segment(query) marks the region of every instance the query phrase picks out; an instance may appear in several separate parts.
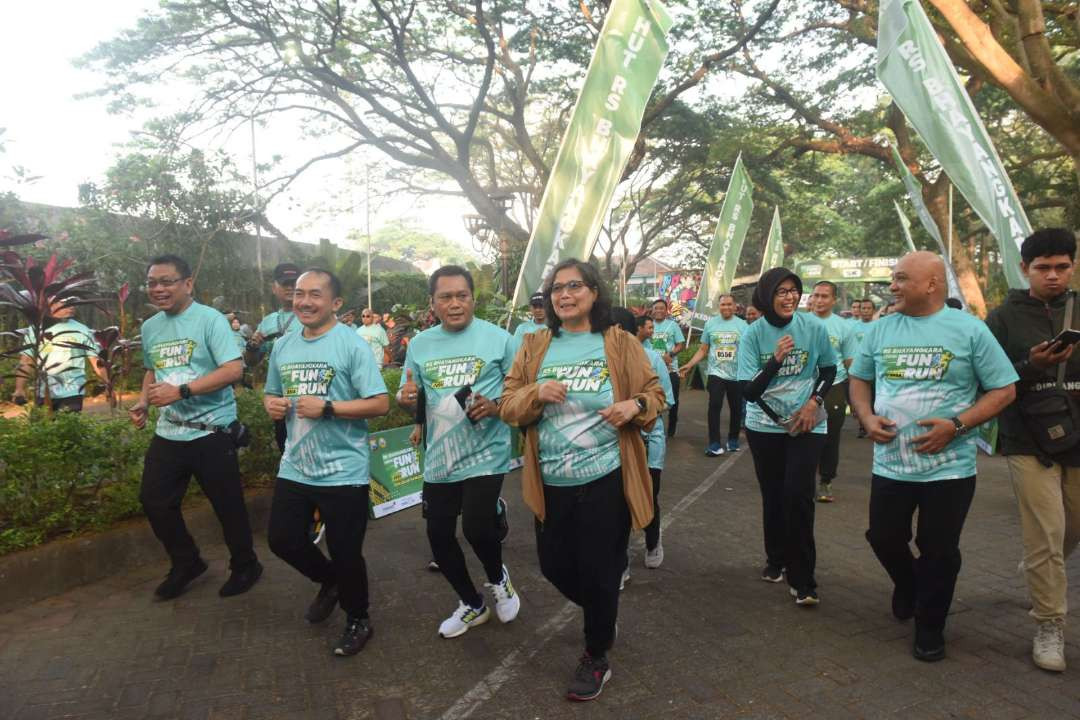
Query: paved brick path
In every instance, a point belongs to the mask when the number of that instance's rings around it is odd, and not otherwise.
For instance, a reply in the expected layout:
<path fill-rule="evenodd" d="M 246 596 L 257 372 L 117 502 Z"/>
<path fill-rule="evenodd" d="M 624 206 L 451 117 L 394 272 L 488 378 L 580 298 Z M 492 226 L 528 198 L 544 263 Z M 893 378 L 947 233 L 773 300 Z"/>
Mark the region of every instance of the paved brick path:
<path fill-rule="evenodd" d="M 810 610 L 795 607 L 784 587 L 758 581 L 762 561 L 759 500 L 748 451 L 717 459 L 703 457 L 704 393 L 686 391 L 678 437 L 669 448 L 661 501 L 671 523 L 665 533 L 666 560 L 661 570 L 644 570 L 638 548 L 631 582 L 622 598 L 619 639 L 611 654 L 614 676 L 599 701 L 572 706 L 561 695 L 581 649 L 580 616 L 539 576 L 531 530 L 515 474 L 507 482 L 513 525 L 505 556 L 524 602 L 519 619 L 506 627 L 492 622 L 450 642 L 437 638 L 437 625 L 457 603 L 444 579 L 423 569 L 429 554 L 417 508 L 371 524 L 366 546 L 371 575 L 375 637 L 359 657 L 338 660 L 327 652 L 343 621 L 339 612 L 325 626 L 309 627 L 301 616 L 315 589 L 268 552 L 263 536 L 256 539 L 267 573 L 252 593 L 226 601 L 217 598 L 226 560 L 219 538 L 201 538 L 212 569 L 176 602 L 152 602 L 151 591 L 167 569 L 164 562 L 0 616 L 0 718 L 378 718 L 774 718 L 779 717 L 1080 718 L 1080 630 L 1067 629 L 1069 672 L 1057 676 L 1036 670 L 1029 660 L 1031 633 L 1023 581 L 1015 569 L 1020 556 L 1016 515 L 1004 462 L 981 457 L 979 486 L 963 539 L 964 564 L 947 633 L 949 658 L 938 664 L 921 664 L 910 657 L 911 623 L 899 624 L 889 615 L 889 583 L 865 542 L 870 444 L 846 428 L 836 504 L 817 507 L 818 573 L 822 605 Z M 1070 562 L 1072 606 L 1080 605 L 1080 560 Z"/>

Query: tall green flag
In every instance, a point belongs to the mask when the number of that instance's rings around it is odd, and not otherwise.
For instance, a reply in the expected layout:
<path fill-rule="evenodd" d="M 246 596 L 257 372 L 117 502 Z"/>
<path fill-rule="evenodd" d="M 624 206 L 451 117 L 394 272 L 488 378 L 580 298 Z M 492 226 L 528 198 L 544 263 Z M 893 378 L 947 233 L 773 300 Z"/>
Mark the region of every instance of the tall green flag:
<path fill-rule="evenodd" d="M 915 252 L 917 249 L 914 243 L 911 231 L 911 225 L 909 220 L 900 207 L 898 203 L 894 200 L 894 207 L 899 218 L 900 222 L 908 249 L 909 252 Z"/>
<path fill-rule="evenodd" d="M 753 207 L 751 181 L 743 165 L 740 154 L 736 160 L 701 280 L 692 320 L 693 327 L 701 329 L 708 318 L 719 312 L 716 303 L 718 294 L 730 290 L 746 235 L 750 224 Z"/>
<path fill-rule="evenodd" d="M 784 249 L 782 239 L 782 232 L 781 221 L 778 207 L 776 207 L 770 228 L 762 258 L 761 272 L 762 274 L 769 269 L 782 266 L 784 262 Z"/>
<path fill-rule="evenodd" d="M 1019 268 L 1019 246 L 1032 229 L 993 145 L 971 101 L 918 0 L 882 0 L 879 13 L 877 75 L 955 185 L 998 240 L 1008 284 L 1016 289 L 1028 286 Z"/>
<path fill-rule="evenodd" d="M 588 260 L 639 132 L 643 113 L 668 51 L 666 35 L 673 23 L 662 4 L 654 0 L 614 0 L 611 4 L 545 190 L 515 288 L 513 305 L 523 305 L 559 261 L 571 257 Z"/>

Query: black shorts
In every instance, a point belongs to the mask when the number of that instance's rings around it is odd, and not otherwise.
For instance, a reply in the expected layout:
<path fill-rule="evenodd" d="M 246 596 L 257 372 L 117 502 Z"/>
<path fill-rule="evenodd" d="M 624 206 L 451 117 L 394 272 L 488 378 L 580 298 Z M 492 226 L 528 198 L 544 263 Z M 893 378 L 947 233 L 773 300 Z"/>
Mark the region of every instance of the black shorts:
<path fill-rule="evenodd" d="M 433 517 L 455 517 L 461 514 L 463 505 L 470 501 L 489 502 L 494 516 L 504 476 L 503 474 L 474 477 L 457 482 L 434 483 L 424 482 L 422 493 L 422 513 L 424 518 Z M 471 498 L 466 500 L 467 493 Z"/>

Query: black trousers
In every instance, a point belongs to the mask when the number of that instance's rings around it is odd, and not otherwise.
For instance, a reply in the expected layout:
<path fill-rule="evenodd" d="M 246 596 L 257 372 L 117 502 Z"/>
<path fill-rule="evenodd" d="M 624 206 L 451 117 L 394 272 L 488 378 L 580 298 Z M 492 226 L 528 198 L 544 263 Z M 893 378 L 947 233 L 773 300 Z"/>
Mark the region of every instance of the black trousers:
<path fill-rule="evenodd" d="M 145 456 L 140 492 L 140 501 L 155 534 L 166 550 L 174 567 L 192 564 L 199 556 L 199 551 L 184 522 L 180 506 L 193 475 L 212 506 L 223 529 L 225 541 L 231 554 L 230 567 L 234 569 L 243 568 L 256 561 L 250 524 L 245 504 L 235 445 L 229 436 L 216 432 L 191 441 L 176 441 L 154 436 Z"/>
<path fill-rule="evenodd" d="M 83 408 L 84 397 L 80 395 L 57 399 L 55 398 L 50 398 L 50 406 L 53 412 L 63 411 L 76 412 L 81 412 Z M 44 406 L 44 398 L 38 397 L 35 402 L 38 407 Z"/>
<path fill-rule="evenodd" d="M 669 373 L 669 378 L 671 383 L 674 402 L 669 409 L 667 432 L 667 437 L 674 437 L 678 418 L 678 411 L 681 381 L 677 372 Z"/>
<path fill-rule="evenodd" d="M 285 420 L 276 420 L 272 422 L 274 426 L 275 441 L 279 449 L 279 453 L 283 453 L 287 435 L 287 425 Z"/>
<path fill-rule="evenodd" d="M 644 528 L 646 547 L 649 550 L 654 550 L 660 542 L 660 525 L 661 519 L 660 506 L 658 501 L 660 490 L 662 470 L 655 468 L 649 468 L 650 475 L 652 479 L 654 514 L 652 521 Z"/>
<path fill-rule="evenodd" d="M 617 617 L 621 575 L 628 562 L 627 547 L 631 525 L 629 509 L 625 500 L 621 470 L 616 471 L 584 485 L 567 487 L 544 486 L 546 517 L 544 523 L 536 522 L 537 547 L 542 574 L 567 598 L 583 608 L 586 651 L 593 657 L 603 657 L 613 644 Z"/>
<path fill-rule="evenodd" d="M 964 522 L 975 492 L 976 477 L 927 482 L 898 481 L 874 475 L 872 481 L 867 538 L 875 554 L 898 589 L 915 593 L 915 619 L 920 626 L 939 631 L 944 628 L 962 561 L 959 542 Z M 918 514 L 915 541 L 920 553 L 916 560 L 909 545 L 912 535 L 912 518 L 917 508 Z"/>
<path fill-rule="evenodd" d="M 814 508 L 815 473 L 825 439 L 825 435 L 808 433 L 793 437 L 785 433 L 770 433 L 747 430 L 747 436 L 762 497 L 764 540 L 767 562 L 772 565 L 786 568 L 788 583 L 797 590 L 813 590 L 817 587 L 815 578 L 816 550 L 814 535 Z"/>
<path fill-rule="evenodd" d="M 842 382 L 833 385 L 826 395 L 824 406 L 827 412 L 827 430 L 826 441 L 822 451 L 819 466 L 819 473 L 821 482 L 830 482 L 836 477 L 839 459 L 839 451 L 841 432 L 846 417 L 847 407 L 847 395 L 848 383 L 846 379 Z"/>
<path fill-rule="evenodd" d="M 720 422 L 725 396 L 728 400 L 729 412 L 729 423 L 728 440 L 737 440 L 741 429 L 744 406 L 741 385 L 736 381 L 722 379 L 713 375 L 708 376 L 707 388 L 709 397 L 707 415 L 709 443 L 721 443 Z"/>
<path fill-rule="evenodd" d="M 276 482 L 269 521 L 268 542 L 272 552 L 309 579 L 319 584 L 337 583 L 340 607 L 350 618 L 368 618 L 369 596 L 367 570 L 363 552 L 369 509 L 369 485 L 325 486 L 311 485 L 278 478 Z M 310 540 L 309 529 L 316 507 L 325 527 L 330 560 Z"/>
<path fill-rule="evenodd" d="M 423 483 L 423 507 L 429 541 L 433 556 L 442 572 L 461 600 L 475 609 L 483 605 L 483 598 L 477 590 L 469 574 L 464 554 L 456 536 L 457 516 L 461 513 L 463 534 L 483 566 L 489 583 L 498 583 L 503 575 L 502 550 L 497 527 L 497 515 L 493 510 L 497 505 L 504 477 L 500 474 L 473 478 L 451 483 Z"/>

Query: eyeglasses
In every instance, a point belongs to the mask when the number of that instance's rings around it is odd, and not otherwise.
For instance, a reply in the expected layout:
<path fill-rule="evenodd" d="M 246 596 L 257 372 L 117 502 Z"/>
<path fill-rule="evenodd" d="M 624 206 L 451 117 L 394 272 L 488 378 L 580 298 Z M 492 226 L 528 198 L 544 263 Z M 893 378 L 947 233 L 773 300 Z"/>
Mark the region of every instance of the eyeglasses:
<path fill-rule="evenodd" d="M 774 296 L 776 297 L 797 296 L 801 295 L 801 291 L 797 288 L 791 287 L 793 288 L 780 288 L 775 291 Z"/>
<path fill-rule="evenodd" d="M 172 279 L 148 279 L 145 284 L 144 289 L 151 290 L 161 287 L 166 289 L 170 288 L 184 280 L 184 278 L 176 278 Z"/>
<path fill-rule="evenodd" d="M 574 294 L 589 286 L 584 281 L 572 280 L 566 283 L 556 283 L 551 286 L 551 295 L 556 296 L 562 293 L 564 290 Z"/>

